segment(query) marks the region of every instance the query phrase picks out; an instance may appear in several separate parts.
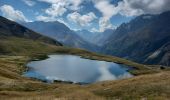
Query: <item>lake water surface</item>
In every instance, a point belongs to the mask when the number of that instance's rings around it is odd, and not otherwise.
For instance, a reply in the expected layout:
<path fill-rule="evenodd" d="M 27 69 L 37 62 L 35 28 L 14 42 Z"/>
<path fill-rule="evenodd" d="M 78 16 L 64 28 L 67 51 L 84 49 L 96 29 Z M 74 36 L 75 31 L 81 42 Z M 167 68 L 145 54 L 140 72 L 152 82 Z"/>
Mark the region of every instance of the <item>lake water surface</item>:
<path fill-rule="evenodd" d="M 114 80 L 132 77 L 132 75 L 126 70 L 129 70 L 129 67 L 111 62 L 101 61 L 85 59 L 80 57 L 81 56 L 67 55 L 50 55 L 48 59 L 43 60 L 39 61 L 32 61 L 26 65 L 30 68 L 29 69 L 26 73 L 24 73 L 25 76 L 39 79 L 45 81 L 49 82 L 53 82 L 54 80 L 69 81 L 76 83 L 91 83 L 101 81 L 110 80 Z"/>

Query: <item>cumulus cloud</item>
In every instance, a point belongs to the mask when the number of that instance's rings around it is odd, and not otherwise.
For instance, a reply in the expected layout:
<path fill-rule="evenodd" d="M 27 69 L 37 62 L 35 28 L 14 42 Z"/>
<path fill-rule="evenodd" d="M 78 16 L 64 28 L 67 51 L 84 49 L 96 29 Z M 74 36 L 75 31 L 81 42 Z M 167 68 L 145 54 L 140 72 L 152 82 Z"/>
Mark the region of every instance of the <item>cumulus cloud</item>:
<path fill-rule="evenodd" d="M 61 16 L 67 11 L 65 7 L 63 6 L 66 4 L 62 3 L 59 3 L 55 4 L 51 4 L 53 5 L 49 8 L 45 10 L 45 13 L 49 15 L 54 17 Z"/>
<path fill-rule="evenodd" d="M 143 14 L 158 14 L 163 12 L 166 11 L 170 10 L 170 5 L 169 7 L 170 1 L 170 0 L 125 0 L 119 1 L 117 5 L 115 7 L 115 5 L 110 3 L 110 0 L 93 0 L 95 6 L 101 13 L 102 11 L 103 16 L 107 18 L 109 18 L 115 15 L 120 14 L 124 16 L 137 16 Z"/>
<path fill-rule="evenodd" d="M 31 0 L 22 0 L 26 5 L 31 6 L 33 6 L 37 3 Z"/>
<path fill-rule="evenodd" d="M 1 10 L 3 16 L 11 20 L 19 22 L 28 22 L 29 21 L 24 15 L 21 11 L 17 10 L 15 10 L 12 6 L 8 5 L 4 5 L 0 7 L 0 11 Z"/>
<path fill-rule="evenodd" d="M 143 14 L 159 14 L 165 11 L 170 10 L 170 5 L 169 7 L 170 1 L 168 0 L 124 0 L 120 2 L 119 2 L 117 7 L 115 8 L 118 8 L 120 14 L 124 16 L 137 16 Z"/>
<path fill-rule="evenodd" d="M 62 3 L 65 8 L 72 10 L 77 10 L 81 8 L 81 6 L 80 6 L 84 0 L 39 0 L 37 1 L 45 2 L 51 4 L 57 4 Z"/>
<path fill-rule="evenodd" d="M 170 0 L 123 0 L 119 1 L 117 5 L 113 4 L 110 1 L 112 0 L 89 0 L 87 1 L 92 1 L 94 3 L 94 7 L 98 9 L 103 15 L 105 17 L 108 19 L 113 16 L 117 14 L 120 14 L 126 16 L 137 16 L 137 15 L 149 13 L 150 14 L 158 14 L 165 11 L 170 10 L 170 5 L 169 7 L 170 1 Z M 65 8 L 71 9 L 72 7 L 72 10 L 76 10 L 80 8 L 80 5 L 86 0 L 37 0 L 39 1 L 48 3 L 53 4 L 63 3 L 65 4 Z"/>
<path fill-rule="evenodd" d="M 109 20 L 102 17 L 102 18 L 99 19 L 99 32 L 103 32 L 107 29 L 115 29 L 115 25 L 114 27 Z"/>
<path fill-rule="evenodd" d="M 102 13 L 104 18 L 109 20 L 112 16 L 116 14 L 118 10 L 116 10 L 117 8 L 108 1 L 110 0 L 99 0 L 97 1 L 98 0 L 94 1 L 95 6 L 94 4 L 94 6 Z"/>
<path fill-rule="evenodd" d="M 68 9 L 71 10 L 76 11 L 80 9 L 82 7 L 80 6 L 81 4 L 84 0 L 39 0 L 37 1 L 44 2 L 51 4 L 51 6 L 49 8 L 45 9 L 45 13 L 49 16 L 37 16 L 37 20 L 41 20 L 45 21 L 46 20 L 51 21 L 56 20 L 56 18 L 63 16 L 64 13 L 68 11 Z M 83 23 L 82 21 L 81 23 Z"/>
<path fill-rule="evenodd" d="M 69 0 L 71 1 L 68 0 L 70 4 L 68 7 L 69 8 L 72 10 L 77 10 L 81 8 L 80 4 L 81 6 L 81 3 L 85 0 Z"/>
<path fill-rule="evenodd" d="M 112 29 L 115 27 L 111 24 L 110 19 L 112 16 L 117 14 L 118 12 L 117 8 L 112 4 L 111 5 L 110 0 L 93 0 L 94 6 L 96 8 L 102 13 L 102 16 L 99 20 L 99 31 L 102 32 L 107 29 Z"/>
<path fill-rule="evenodd" d="M 96 19 L 97 18 L 95 14 L 93 12 L 87 13 L 89 14 L 82 15 L 77 12 L 72 12 L 74 13 L 68 14 L 67 19 L 82 26 L 90 25 L 92 21 Z"/>

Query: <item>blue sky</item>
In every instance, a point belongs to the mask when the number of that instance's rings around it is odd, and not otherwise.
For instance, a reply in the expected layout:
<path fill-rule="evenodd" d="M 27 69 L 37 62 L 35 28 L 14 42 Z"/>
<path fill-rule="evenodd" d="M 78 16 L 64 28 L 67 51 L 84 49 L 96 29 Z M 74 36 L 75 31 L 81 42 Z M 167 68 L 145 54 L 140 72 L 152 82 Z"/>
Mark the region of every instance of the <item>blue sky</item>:
<path fill-rule="evenodd" d="M 144 14 L 158 14 L 165 11 L 170 10 L 169 3 L 170 5 L 170 0 L 117 0 L 0 0 L 0 15 L 12 20 L 19 22 L 40 21 L 58 21 L 65 24 L 73 30 L 86 29 L 90 31 L 103 31 L 107 29 L 113 29 L 120 25 L 122 23 L 130 21 L 133 18 L 139 15 Z"/>

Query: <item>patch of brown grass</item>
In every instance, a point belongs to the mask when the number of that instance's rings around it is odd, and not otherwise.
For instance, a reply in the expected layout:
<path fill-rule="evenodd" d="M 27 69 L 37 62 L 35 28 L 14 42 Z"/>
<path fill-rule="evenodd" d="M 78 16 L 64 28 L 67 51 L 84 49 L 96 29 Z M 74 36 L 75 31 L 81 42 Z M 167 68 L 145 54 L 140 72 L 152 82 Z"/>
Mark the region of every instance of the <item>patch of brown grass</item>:
<path fill-rule="evenodd" d="M 167 71 L 159 73 L 154 74 L 144 75 L 139 76 L 128 79 L 121 80 L 115 81 L 111 81 L 94 84 L 88 87 L 94 94 L 110 98 L 114 98 L 126 100 L 135 100 L 144 98 L 148 98 L 150 100 L 157 100 L 159 97 L 161 100 L 165 100 L 169 98 L 170 98 L 170 97 L 170 77 L 169 71 L 165 72 Z"/>
<path fill-rule="evenodd" d="M 26 69 L 25 65 L 28 61 L 32 60 L 32 56 L 36 59 L 39 55 L 50 54 L 48 53 L 40 53 L 35 55 L 15 56 L 9 56 L 5 55 L 0 57 L 0 99 L 15 100 L 37 100 L 35 99 L 42 100 L 52 100 L 56 99 L 67 100 L 76 100 L 74 99 L 81 100 L 97 100 L 102 99 L 100 100 L 110 99 L 133 100 L 144 99 L 146 98 L 152 100 L 158 99 L 159 100 L 165 100 L 169 98 L 170 90 L 170 71 L 163 70 L 145 65 L 139 64 L 134 62 L 119 58 L 115 57 L 101 55 L 83 50 L 79 49 L 68 48 L 62 47 L 54 47 L 55 49 L 52 53 L 67 54 L 71 54 L 78 55 L 84 58 L 114 62 L 131 66 L 137 69 L 132 72 L 137 74 L 135 75 L 140 75 L 129 79 L 120 80 L 112 81 L 100 82 L 95 84 L 87 85 L 65 84 L 59 83 L 49 84 L 41 82 L 37 80 L 24 77 L 21 75 Z"/>

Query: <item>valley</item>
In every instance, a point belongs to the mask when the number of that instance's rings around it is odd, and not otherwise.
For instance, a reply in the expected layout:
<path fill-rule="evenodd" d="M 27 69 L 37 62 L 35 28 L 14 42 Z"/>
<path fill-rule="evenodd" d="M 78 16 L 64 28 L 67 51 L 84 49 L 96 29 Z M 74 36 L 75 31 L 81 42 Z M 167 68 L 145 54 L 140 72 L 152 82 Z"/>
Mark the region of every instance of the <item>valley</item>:
<path fill-rule="evenodd" d="M 63 23 L 56 21 L 34 21 L 16 22 L 15 20 L 11 20 L 4 17 L 0 16 L 0 100 L 68 100 L 168 100 L 170 97 L 170 64 L 170 20 L 170 10 L 159 14 L 145 14 L 137 16 L 127 23 L 123 23 L 115 29 L 107 29 L 102 32 L 93 32 L 85 29 L 79 30 L 73 30 Z M 98 18 L 92 13 L 82 16 L 74 12 L 81 22 L 86 18 L 90 21 Z M 48 75 L 54 75 L 52 80 L 47 80 Z M 44 75 L 45 80 L 40 78 L 37 74 Z M 80 25 L 87 24 L 83 21 Z M 18 10 L 16 14 L 22 14 Z M 34 77 L 30 77 L 34 73 Z M 49 10 L 45 11 L 49 13 Z"/>
<path fill-rule="evenodd" d="M 115 56 L 122 57 L 126 59 L 132 60 L 139 63 L 148 64 L 157 64 L 162 65 L 169 66 L 170 61 L 169 54 L 169 44 L 170 36 L 169 34 L 170 30 L 169 26 L 170 26 L 169 22 L 170 12 L 168 11 L 161 14 L 154 15 L 150 15 L 148 14 L 139 16 L 133 19 L 129 22 L 121 24 L 120 26 L 115 29 L 108 29 L 103 32 L 91 32 L 87 30 L 82 30 L 74 31 L 70 29 L 65 25 L 59 22 L 41 22 L 39 21 L 35 22 L 23 23 L 23 25 L 35 31 L 44 35 L 52 38 L 62 43 L 63 45 L 75 48 L 80 48 L 88 50 L 94 52 Z M 152 56 L 156 54 L 157 53 L 158 53 L 156 56 Z"/>
<path fill-rule="evenodd" d="M 84 100 L 88 98 L 89 99 L 107 99 L 111 98 L 132 99 L 132 97 L 139 98 L 144 98 L 146 97 L 152 99 L 158 98 L 165 99 L 169 98 L 169 81 L 170 83 L 169 69 L 163 69 L 161 70 L 159 66 L 155 65 L 156 66 L 149 66 L 140 64 L 117 57 L 107 56 L 89 52 L 84 50 L 78 49 L 68 48 L 60 46 L 56 46 L 48 44 L 45 44 L 30 40 L 18 38 L 13 38 L 4 41 L 5 45 L 3 47 L 8 48 L 3 51 L 8 50 L 8 54 L 1 54 L 0 59 L 0 97 L 4 99 L 11 100 L 35 99 L 45 99 L 43 100 L 50 99 L 61 98 L 65 99 L 70 98 L 79 100 L 80 99 Z M 26 63 L 29 61 L 36 59 L 41 59 L 45 57 L 45 55 L 50 54 L 49 53 L 78 55 L 84 58 L 89 59 L 107 61 L 116 63 L 123 64 L 134 67 L 136 69 L 129 73 L 133 73 L 136 77 L 123 80 L 112 81 L 108 81 L 91 84 L 83 86 L 75 84 L 59 83 L 48 84 L 35 79 L 27 78 L 21 75 L 27 70 Z"/>
<path fill-rule="evenodd" d="M 80 48 L 92 51 L 97 52 L 99 48 L 97 45 L 89 43 L 89 42 L 84 40 L 83 38 L 78 35 L 72 30 L 71 30 L 65 25 L 61 23 L 56 21 L 54 22 L 46 22 L 38 21 L 40 22 L 35 22 L 23 23 L 23 25 L 30 29 L 34 30 L 36 32 L 41 33 L 41 34 L 52 38 L 69 47 Z"/>
<path fill-rule="evenodd" d="M 17 56 L 1 55 L 0 60 L 0 80 L 1 78 L 0 85 L 0 96 L 4 99 L 5 98 L 9 100 L 13 100 L 32 99 L 44 99 L 42 100 L 59 98 L 64 99 L 73 98 L 71 99 L 76 100 L 83 99 L 81 100 L 90 99 L 106 99 L 106 100 L 110 98 L 115 99 L 119 98 L 123 99 L 127 99 L 138 98 L 138 99 L 148 97 L 146 98 L 153 99 L 158 99 L 156 98 L 164 99 L 168 99 L 169 97 L 169 81 L 170 83 L 169 69 L 164 69 L 162 70 L 155 66 L 152 67 L 135 63 L 119 58 L 101 55 L 88 52 L 83 50 L 66 48 L 60 47 L 56 47 L 55 52 L 55 53 L 64 54 L 62 53 L 67 54 L 80 55 L 85 58 L 92 59 L 111 61 L 119 63 L 122 63 L 126 65 L 130 65 L 137 69 L 132 72 L 130 72 L 137 76 L 133 78 L 126 79 L 122 80 L 112 81 L 98 82 L 100 83 L 91 84 L 83 86 L 75 84 L 59 83 L 48 84 L 40 81 L 38 80 L 27 78 L 23 76 L 21 74 L 28 69 L 25 65 L 30 60 L 42 58 L 42 56 L 25 56 Z"/>

